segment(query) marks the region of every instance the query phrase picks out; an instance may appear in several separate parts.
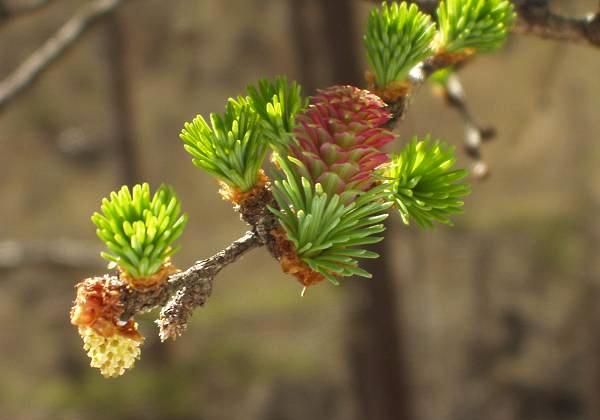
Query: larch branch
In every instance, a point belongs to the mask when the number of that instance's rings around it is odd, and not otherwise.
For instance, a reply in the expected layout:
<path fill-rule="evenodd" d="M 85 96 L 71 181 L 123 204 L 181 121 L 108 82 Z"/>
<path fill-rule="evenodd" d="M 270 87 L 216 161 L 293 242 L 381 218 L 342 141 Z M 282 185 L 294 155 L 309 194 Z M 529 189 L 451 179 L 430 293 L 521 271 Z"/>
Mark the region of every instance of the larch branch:
<path fill-rule="evenodd" d="M 223 268 L 235 262 L 248 251 L 263 245 L 261 238 L 256 232 L 250 231 L 218 253 L 206 259 L 198 261 L 187 270 L 171 275 L 167 281 L 162 287 L 145 292 L 132 289 L 123 284 L 121 296 L 124 310 L 121 319 L 127 320 L 137 313 L 147 311 L 159 306 L 164 306 L 161 312 L 161 317 L 158 322 L 161 327 L 161 338 L 174 337 L 183 331 L 186 321 L 194 308 L 203 304 L 210 295 L 214 278 Z"/>
<path fill-rule="evenodd" d="M 518 19 L 512 31 L 518 34 L 534 35 L 546 39 L 550 39 L 589 45 L 600 48 L 600 7 L 596 12 L 583 17 L 567 17 L 551 12 L 548 0 L 512 0 L 518 15 Z M 437 6 L 438 0 L 407 0 L 408 2 L 417 4 L 424 12 L 433 15 Z M 378 5 L 382 0 L 367 0 Z"/>

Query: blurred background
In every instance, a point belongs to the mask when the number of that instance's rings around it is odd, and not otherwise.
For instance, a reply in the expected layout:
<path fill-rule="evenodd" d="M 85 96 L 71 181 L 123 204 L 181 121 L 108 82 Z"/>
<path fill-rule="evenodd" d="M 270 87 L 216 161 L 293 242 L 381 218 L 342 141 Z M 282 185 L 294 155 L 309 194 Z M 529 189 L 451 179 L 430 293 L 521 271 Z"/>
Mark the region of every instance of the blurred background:
<path fill-rule="evenodd" d="M 492 172 L 485 181 L 474 181 L 464 215 L 456 217 L 456 227 L 424 231 L 402 225 L 399 217 L 391 217 L 385 244 L 385 258 L 370 266 L 375 278 L 344 281 L 340 287 L 322 283 L 300 298 L 301 285 L 282 273 L 264 249 L 257 249 L 219 275 L 209 304 L 196 312 L 187 331 L 178 341 L 160 345 L 153 313 L 141 317 L 141 330 L 147 338 L 135 369 L 118 379 L 105 380 L 92 368 L 68 316 L 77 281 L 106 271 L 90 218 L 104 196 L 121 185 L 144 180 L 156 188 L 162 181 L 174 186 L 191 218 L 175 261 L 181 268 L 213 254 L 243 234 L 246 227 L 216 192 L 216 182 L 192 165 L 177 136 L 184 122 L 199 114 L 222 111 L 227 97 L 237 95 L 260 77 L 283 74 L 302 83 L 306 94 L 335 83 L 365 84 L 361 81 L 366 64 L 361 38 L 370 3 L 358 0 L 129 0 L 99 21 L 25 92 L 0 110 L 0 419 L 142 419 L 513 420 L 600 419 L 600 223 L 598 219 L 600 204 L 600 50 L 514 35 L 500 53 L 479 57 L 460 73 L 476 119 L 497 129 L 497 138 L 482 150 Z M 0 21 L 0 81 L 9 74 L 86 2 L 79 0 L 54 0 L 34 14 Z M 464 125 L 458 114 L 424 86 L 398 131 L 400 144 L 414 135 L 432 134 L 462 148 Z M 597 9 L 597 0 L 554 1 L 556 9 L 572 16 Z M 10 7 L 22 6 L 27 0 L 4 1 Z M 462 166 L 472 163 L 460 152 Z"/>

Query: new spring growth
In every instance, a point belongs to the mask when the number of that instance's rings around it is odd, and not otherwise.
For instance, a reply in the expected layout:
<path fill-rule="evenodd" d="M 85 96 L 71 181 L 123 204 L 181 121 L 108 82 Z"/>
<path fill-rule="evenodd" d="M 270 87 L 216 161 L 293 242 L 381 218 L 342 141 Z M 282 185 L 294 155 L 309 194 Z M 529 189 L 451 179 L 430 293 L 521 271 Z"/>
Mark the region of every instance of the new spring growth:
<path fill-rule="evenodd" d="M 383 220 L 387 218 L 387 210 L 391 205 L 383 188 L 376 187 L 364 192 L 360 192 L 354 200 L 345 204 L 341 196 L 335 193 L 326 193 L 320 183 L 314 184 L 306 178 L 299 175 L 297 169 L 301 162 L 291 157 L 279 159 L 279 164 L 285 174 L 284 178 L 275 181 L 273 193 L 280 209 L 269 208 L 278 218 L 288 238 L 294 245 L 297 256 L 312 270 L 319 273 L 333 283 L 338 284 L 337 278 L 354 275 L 370 277 L 369 273 L 359 267 L 357 258 L 376 258 L 378 255 L 363 248 L 367 245 L 381 241 L 384 237 L 376 236 L 384 231 Z"/>
<path fill-rule="evenodd" d="M 256 86 L 250 85 L 246 88 L 253 108 L 260 117 L 264 134 L 274 151 L 278 151 L 285 150 L 293 139 L 291 134 L 295 126 L 295 118 L 297 114 L 305 108 L 307 104 L 307 100 L 302 97 L 301 86 L 296 82 L 289 83 L 286 77 L 280 76 L 271 81 L 267 79 L 261 79 Z"/>
<path fill-rule="evenodd" d="M 325 192 L 331 195 L 335 193 L 341 195 L 343 202 L 347 202 L 355 196 L 357 191 L 365 191 L 373 186 L 373 172 L 376 167 L 388 161 L 388 155 L 383 150 L 384 146 L 394 140 L 394 134 L 383 127 L 390 119 L 391 115 L 383 101 L 375 95 L 365 90 L 350 86 L 334 86 L 320 91 L 311 99 L 309 108 L 298 114 L 296 128 L 294 132 L 296 140 L 288 149 L 287 153 L 300 163 L 293 166 L 293 170 L 313 183 L 319 183 Z"/>
<path fill-rule="evenodd" d="M 260 170 L 269 146 L 262 137 L 263 131 L 259 116 L 247 98 L 239 97 L 235 99 L 230 98 L 226 106 L 225 112 L 222 116 L 215 113 L 210 114 L 210 126 L 202 116 L 195 117 L 191 123 L 186 123 L 180 135 L 185 149 L 192 157 L 194 165 L 206 171 L 230 187 L 235 188 L 242 192 L 248 192 L 256 185 L 260 178 Z"/>
<path fill-rule="evenodd" d="M 400 82 L 405 80 L 411 68 L 433 54 L 432 44 L 436 31 L 435 25 L 429 16 L 421 12 L 415 4 L 407 5 L 406 1 L 399 4 L 395 2 L 389 4 L 384 2 L 380 7 L 372 10 L 368 20 L 364 42 L 366 47 L 368 60 L 375 77 L 375 85 L 379 88 L 384 88 L 395 82 Z"/>
<path fill-rule="evenodd" d="M 274 183 L 273 193 L 279 208 L 270 209 L 278 217 L 288 239 L 293 245 L 291 252 L 285 247 L 280 261 L 284 271 L 296 276 L 305 287 L 326 278 L 337 285 L 337 278 L 354 275 L 369 277 L 369 273 L 359 268 L 357 258 L 375 258 L 377 255 L 363 248 L 382 239 L 378 234 L 385 230 L 381 222 L 387 217 L 386 210 L 389 206 L 381 190 L 374 187 L 374 169 L 388 160 L 388 155 L 381 149 L 395 138 L 389 130 L 380 127 L 389 121 L 390 115 L 381 99 L 367 91 L 350 86 L 334 86 L 320 91 L 312 98 L 308 107 L 296 117 L 295 141 L 288 146 L 287 157 L 278 156 L 277 163 L 283 172 Z"/>
<path fill-rule="evenodd" d="M 109 252 L 102 252 L 102 257 L 117 265 L 124 274 L 132 278 L 149 278 L 158 272 L 174 253 L 178 251 L 179 247 L 172 245 L 182 233 L 187 221 L 187 215 L 181 213 L 181 206 L 172 188 L 163 185 L 152 196 L 148 183 L 135 185 L 131 191 L 125 185 L 117 192 L 112 192 L 109 197 L 102 200 L 101 213 L 94 213 L 91 219 L 97 228 L 96 232 L 98 237 L 106 244 Z"/>
<path fill-rule="evenodd" d="M 462 211 L 462 197 L 470 192 L 463 180 L 467 171 L 454 168 L 454 150 L 438 141 L 413 139 L 396 155 L 390 155 L 383 148 L 397 137 L 386 127 L 393 115 L 380 94 L 401 89 L 411 68 L 434 54 L 464 54 L 466 50 L 485 51 L 498 47 L 503 41 L 514 17 L 513 7 L 508 0 L 442 0 L 438 11 L 440 30 L 436 40 L 436 25 L 414 5 L 385 3 L 371 13 L 365 38 L 368 58 L 373 71 L 373 91 L 350 86 L 333 86 L 319 91 L 308 101 L 302 97 L 300 85 L 281 76 L 272 81 L 264 79 L 247 89 L 248 96 L 228 100 L 223 114 L 211 114 L 208 122 L 200 116 L 185 124 L 180 137 L 194 164 L 214 176 L 227 190 L 227 196 L 251 227 L 255 246 L 265 245 L 281 265 L 283 271 L 293 275 L 306 287 L 327 279 L 334 284 L 346 276 L 371 277 L 359 264 L 360 258 L 378 258 L 367 246 L 383 239 L 384 221 L 393 205 L 406 224 L 413 220 L 421 227 L 431 227 L 436 222 L 451 224 L 450 215 Z M 163 311 L 191 310 L 204 302 L 207 295 L 187 295 L 187 285 L 173 292 L 167 304 L 143 300 L 161 291 L 169 294 L 175 282 L 163 283 L 174 270 L 169 257 L 179 249 L 174 243 L 182 233 L 188 217 L 181 214 L 180 204 L 171 187 L 162 186 L 152 196 L 148 184 L 122 188 L 102 201 L 101 212 L 92 216 L 98 235 L 109 249 L 101 255 L 119 268 L 121 275 L 90 278 L 78 283 L 76 300 L 71 312 L 71 322 L 77 326 L 92 364 L 107 376 L 118 376 L 134 364 L 143 340 L 133 319 L 121 321 L 129 292 L 134 292 L 144 308 L 163 305 Z M 271 169 L 273 183 L 263 174 L 262 165 L 275 163 Z M 265 162 L 269 148 L 275 152 L 273 161 Z M 443 82 L 446 74 L 438 73 L 439 80 Z M 185 322 L 175 328 L 183 330 Z"/>
<path fill-rule="evenodd" d="M 504 42 L 510 29 L 514 23 L 516 16 L 512 2 L 508 0 L 442 0 L 438 6 L 437 13 L 440 30 L 438 42 L 440 50 L 450 53 L 458 53 L 470 49 L 480 52 L 492 51 L 499 48 Z"/>
<path fill-rule="evenodd" d="M 384 184 L 388 186 L 393 201 L 405 224 L 409 224 L 410 220 L 414 220 L 418 225 L 424 228 L 432 228 L 435 221 L 451 225 L 450 215 L 462 212 L 463 202 L 461 198 L 470 193 L 470 187 L 462 181 L 468 173 L 463 169 L 454 169 L 455 158 L 454 149 L 438 141 L 431 141 L 428 137 L 420 141 L 416 138 L 412 139 L 398 155 L 393 156 L 389 164 L 382 167 L 383 179 Z"/>

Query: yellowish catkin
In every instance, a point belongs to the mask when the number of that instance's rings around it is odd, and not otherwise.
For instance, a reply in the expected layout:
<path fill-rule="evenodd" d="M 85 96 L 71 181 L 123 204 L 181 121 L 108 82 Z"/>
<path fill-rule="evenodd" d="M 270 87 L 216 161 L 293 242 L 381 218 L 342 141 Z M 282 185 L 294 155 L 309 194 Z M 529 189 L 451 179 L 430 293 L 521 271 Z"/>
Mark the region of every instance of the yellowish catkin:
<path fill-rule="evenodd" d="M 91 367 L 98 368 L 104 377 L 117 377 L 123 375 L 126 370 L 132 368 L 136 360 L 140 358 L 142 340 L 135 339 L 118 334 L 107 337 L 100 335 L 89 327 L 80 327 L 79 331 L 84 343 L 84 349 L 91 360 Z"/>

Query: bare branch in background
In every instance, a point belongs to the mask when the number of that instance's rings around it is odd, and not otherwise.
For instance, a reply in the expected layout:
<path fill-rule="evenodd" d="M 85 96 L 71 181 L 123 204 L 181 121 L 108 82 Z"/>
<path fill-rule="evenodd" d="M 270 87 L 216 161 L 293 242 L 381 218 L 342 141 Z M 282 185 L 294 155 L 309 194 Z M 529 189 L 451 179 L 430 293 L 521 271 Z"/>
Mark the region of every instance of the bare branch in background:
<path fill-rule="evenodd" d="M 13 99 L 30 87 L 34 81 L 72 46 L 80 39 L 84 33 L 103 17 L 110 13 L 121 4 L 123 0 L 95 0 L 84 5 L 50 38 L 44 44 L 19 66 L 16 70 L 0 83 L 0 112 Z"/>
<path fill-rule="evenodd" d="M 43 241 L 45 240 L 26 241 L 8 240 L 0 241 L 0 270 L 18 269 L 25 266 L 42 265 L 47 265 L 71 268 L 83 268 L 87 267 L 100 268 L 105 268 L 105 263 L 98 257 L 100 248 L 84 242 L 68 239 L 59 239 Z"/>
<path fill-rule="evenodd" d="M 5 0 L 0 0 L 0 26 L 1 26 L 14 18 L 28 16 L 37 12 L 41 11 L 44 7 L 49 5 L 53 0 L 33 0 L 27 3 L 21 5 L 15 6 L 10 5 L 10 3 L 7 4 Z"/>
<path fill-rule="evenodd" d="M 600 10 L 585 17 L 566 17 L 553 13 L 550 9 L 548 0 L 513 0 L 517 10 L 518 15 L 518 19 L 513 32 L 521 34 L 526 34 L 535 35 L 544 38 L 591 45 L 600 48 Z"/>
<path fill-rule="evenodd" d="M 462 63 L 457 63 L 445 54 L 438 56 L 433 56 L 412 68 L 407 79 L 409 83 L 409 94 L 400 98 L 398 102 L 390 103 L 389 106 L 392 113 L 392 118 L 387 125 L 392 128 L 405 118 L 407 112 L 411 102 L 416 93 L 434 72 L 443 68 L 453 66 L 458 66 Z"/>
<path fill-rule="evenodd" d="M 512 0 L 517 11 L 518 19 L 513 29 L 513 33 L 532 35 L 543 38 L 585 44 L 600 48 L 600 7 L 596 12 L 583 17 L 567 17 L 551 12 L 548 0 Z M 416 3 L 424 12 L 434 15 L 438 0 L 406 0 L 410 3 Z M 381 0 L 367 0 L 373 3 L 380 4 Z"/>
<path fill-rule="evenodd" d="M 472 174 L 477 178 L 483 178 L 488 175 L 489 171 L 487 164 L 483 161 L 481 150 L 481 144 L 494 138 L 496 133 L 493 127 L 483 127 L 477 122 L 468 106 L 463 88 L 458 75 L 454 74 L 449 77 L 443 92 L 444 98 L 447 104 L 457 110 L 463 120 L 465 128 L 465 138 L 464 147 L 468 156 L 474 160 L 472 168 Z"/>

